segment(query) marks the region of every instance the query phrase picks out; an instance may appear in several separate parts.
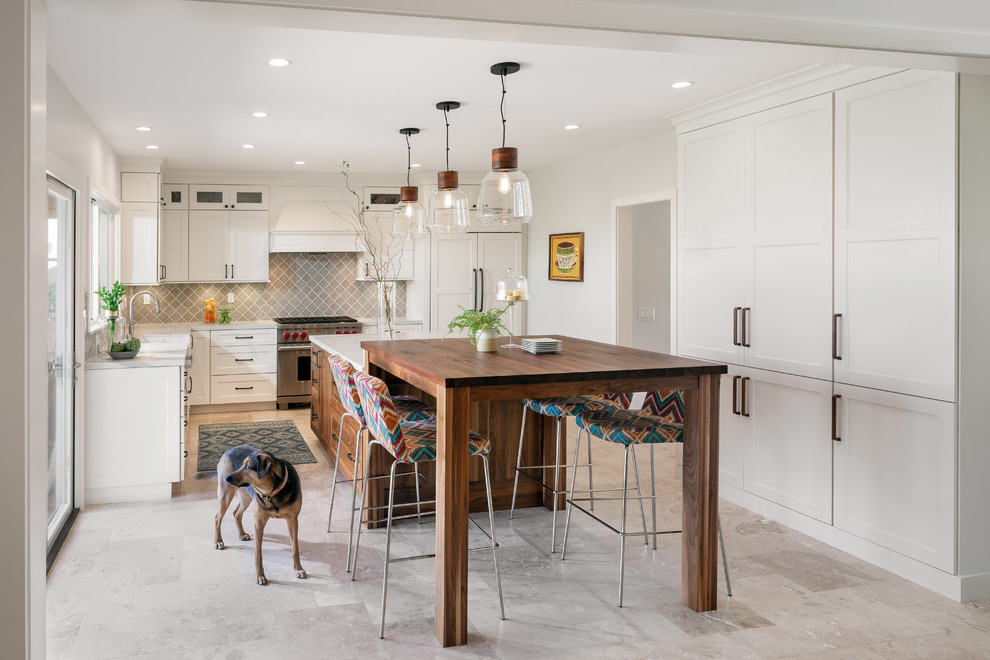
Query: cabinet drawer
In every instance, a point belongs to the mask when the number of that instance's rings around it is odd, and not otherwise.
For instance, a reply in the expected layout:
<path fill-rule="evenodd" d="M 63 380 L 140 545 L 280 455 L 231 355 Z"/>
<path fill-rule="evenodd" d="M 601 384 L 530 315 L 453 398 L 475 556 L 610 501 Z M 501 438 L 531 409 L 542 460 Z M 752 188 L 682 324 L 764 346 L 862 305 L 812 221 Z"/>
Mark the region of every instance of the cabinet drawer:
<path fill-rule="evenodd" d="M 276 373 L 270 373 L 266 374 L 217 376 L 211 376 L 211 404 L 217 404 L 276 401 Z"/>
<path fill-rule="evenodd" d="M 277 348 L 273 345 L 266 347 L 235 347 L 215 346 L 211 348 L 211 374 L 215 376 L 226 375 L 261 373 L 271 373 L 277 371 Z"/>
<path fill-rule="evenodd" d="M 243 346 L 256 346 L 276 343 L 276 328 L 259 328 L 261 329 L 243 330 L 217 330 L 211 331 L 211 345 L 215 347 L 220 346 L 226 347 Z"/>

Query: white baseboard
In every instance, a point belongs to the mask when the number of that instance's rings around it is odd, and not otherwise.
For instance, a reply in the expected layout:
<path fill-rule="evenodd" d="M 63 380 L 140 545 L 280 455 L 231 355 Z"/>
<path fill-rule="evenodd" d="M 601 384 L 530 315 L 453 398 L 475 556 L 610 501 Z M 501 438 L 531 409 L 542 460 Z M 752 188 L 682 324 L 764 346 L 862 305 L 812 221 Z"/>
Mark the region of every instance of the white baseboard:
<path fill-rule="evenodd" d="M 724 499 L 789 527 L 799 532 L 843 551 L 958 602 L 990 598 L 990 573 L 984 573 L 961 576 L 948 573 L 819 521 L 728 484 L 719 482 L 719 497 Z"/>
<path fill-rule="evenodd" d="M 85 488 L 85 499 L 84 506 L 89 505 L 128 502 L 155 500 L 169 500 L 172 496 L 172 484 L 168 482 L 163 484 L 98 488 Z"/>

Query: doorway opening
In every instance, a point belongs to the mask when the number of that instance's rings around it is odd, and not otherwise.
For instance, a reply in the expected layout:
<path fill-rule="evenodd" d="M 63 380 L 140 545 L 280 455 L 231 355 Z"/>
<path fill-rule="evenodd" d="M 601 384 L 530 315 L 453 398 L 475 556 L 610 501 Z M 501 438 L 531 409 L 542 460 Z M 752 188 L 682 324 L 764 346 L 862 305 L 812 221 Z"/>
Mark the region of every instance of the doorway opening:
<path fill-rule="evenodd" d="M 674 193 L 670 192 L 613 201 L 613 219 L 615 242 L 615 342 L 620 345 L 663 353 L 675 352 L 674 315 L 675 224 L 673 220 Z"/>

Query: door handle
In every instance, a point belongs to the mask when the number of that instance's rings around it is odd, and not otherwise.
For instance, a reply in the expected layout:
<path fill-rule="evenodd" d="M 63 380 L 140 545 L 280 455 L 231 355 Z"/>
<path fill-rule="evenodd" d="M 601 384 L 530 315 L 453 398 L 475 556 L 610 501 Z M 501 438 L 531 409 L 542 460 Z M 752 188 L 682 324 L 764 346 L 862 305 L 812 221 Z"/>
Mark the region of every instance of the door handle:
<path fill-rule="evenodd" d="M 733 307 L 733 345 L 740 346 L 743 344 L 738 340 L 739 335 L 739 313 L 742 308 L 740 307 Z"/>
<path fill-rule="evenodd" d="M 737 408 L 737 388 L 738 382 L 742 377 L 738 375 L 733 376 L 732 389 L 732 412 L 737 415 L 741 414 Z"/>
<path fill-rule="evenodd" d="M 741 387 L 742 391 L 740 404 L 740 414 L 745 417 L 750 417 L 750 415 L 747 411 L 746 395 L 747 389 L 747 382 L 750 381 L 750 377 L 743 377 L 741 383 Z"/>
<path fill-rule="evenodd" d="M 234 279 L 235 275 L 234 274 L 234 264 L 230 264 L 231 279 Z"/>
<path fill-rule="evenodd" d="M 254 361 L 254 358 L 235 358 L 235 362 L 250 361 Z"/>
<path fill-rule="evenodd" d="M 743 307 L 741 311 L 741 345 L 745 347 L 750 347 L 748 332 L 748 315 L 751 310 L 749 307 Z"/>
<path fill-rule="evenodd" d="M 484 305 L 484 272 L 482 267 L 478 269 L 480 276 L 480 285 L 479 289 L 480 295 L 480 306 L 478 307 L 478 311 L 483 311 Z"/>
<path fill-rule="evenodd" d="M 832 357 L 835 361 L 843 359 L 838 354 L 838 324 L 843 314 L 832 314 Z"/>
<path fill-rule="evenodd" d="M 841 395 L 833 395 L 831 402 L 831 437 L 833 441 L 841 441 L 841 437 L 837 437 L 837 410 L 838 400 L 841 399 Z"/>
<path fill-rule="evenodd" d="M 229 278 L 228 277 L 228 266 L 229 265 L 225 264 L 225 279 Z"/>
<path fill-rule="evenodd" d="M 238 390 L 253 390 L 253 386 L 250 386 L 246 387 L 236 387 L 233 389 Z"/>
<path fill-rule="evenodd" d="M 478 309 L 478 268 L 471 268 L 471 288 L 472 290 L 471 305 L 474 309 Z"/>

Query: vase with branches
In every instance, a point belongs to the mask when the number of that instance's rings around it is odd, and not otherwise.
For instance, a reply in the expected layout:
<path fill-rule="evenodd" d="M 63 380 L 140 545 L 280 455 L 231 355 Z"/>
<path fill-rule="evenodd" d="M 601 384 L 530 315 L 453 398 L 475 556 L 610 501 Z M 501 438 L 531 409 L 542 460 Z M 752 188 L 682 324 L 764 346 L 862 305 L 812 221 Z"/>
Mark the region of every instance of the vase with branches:
<path fill-rule="evenodd" d="M 340 164 L 350 209 L 350 213 L 342 213 L 331 208 L 330 212 L 347 224 L 355 233 L 364 253 L 366 276 L 375 283 L 378 295 L 378 333 L 387 333 L 389 339 L 393 338 L 396 307 L 396 288 L 395 283 L 406 248 L 404 237 L 393 234 L 391 213 L 384 221 L 379 213 L 365 209 L 361 197 L 351 184 L 349 163 L 345 161 Z"/>

